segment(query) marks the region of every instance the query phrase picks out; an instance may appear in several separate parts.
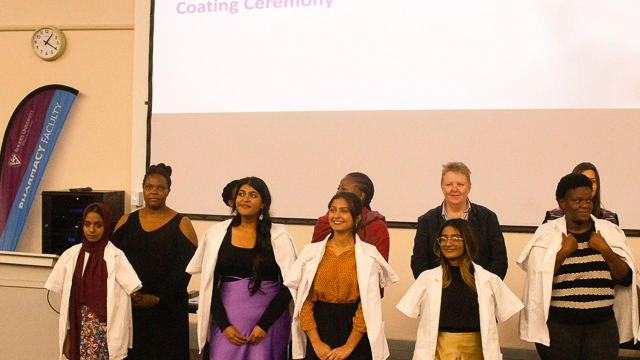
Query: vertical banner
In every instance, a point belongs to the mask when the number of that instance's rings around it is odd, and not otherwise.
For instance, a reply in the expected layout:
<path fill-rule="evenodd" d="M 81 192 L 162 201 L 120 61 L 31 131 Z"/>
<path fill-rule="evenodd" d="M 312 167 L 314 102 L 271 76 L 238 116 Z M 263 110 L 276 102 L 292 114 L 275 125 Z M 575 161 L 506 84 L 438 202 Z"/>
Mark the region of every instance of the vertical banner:
<path fill-rule="evenodd" d="M 78 93 L 76 89 L 61 85 L 47 85 L 35 90 L 25 97 L 15 110 L 6 128 L 0 155 L 0 223 L 0 251 L 15 251 L 17 244 L 39 184 L 58 137 L 71 107 Z"/>

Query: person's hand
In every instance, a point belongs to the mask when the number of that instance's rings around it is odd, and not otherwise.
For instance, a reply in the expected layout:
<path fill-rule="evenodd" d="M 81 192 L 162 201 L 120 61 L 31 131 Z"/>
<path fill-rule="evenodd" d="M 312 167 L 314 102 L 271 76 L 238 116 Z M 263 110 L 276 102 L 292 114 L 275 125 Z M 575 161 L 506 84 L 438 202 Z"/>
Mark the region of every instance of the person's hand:
<path fill-rule="evenodd" d="M 153 295 L 141 293 L 137 291 L 131 294 L 132 304 L 134 307 L 146 309 L 156 306 L 159 302 L 159 298 Z"/>
<path fill-rule="evenodd" d="M 130 297 L 131 297 L 132 304 L 134 307 L 138 307 L 142 298 L 141 294 L 140 293 L 136 291 L 137 292 L 132 293 Z"/>
<path fill-rule="evenodd" d="M 318 357 L 318 358 L 322 360 L 326 360 L 329 353 L 330 353 L 331 349 L 327 344 L 321 341 L 316 342 L 315 345 L 312 341 L 312 346 L 315 353 Z"/>
<path fill-rule="evenodd" d="M 243 345 L 247 343 L 248 339 L 243 336 L 242 335 L 235 327 L 236 326 L 228 326 L 223 332 L 223 334 L 227 339 L 230 342 L 235 345 Z"/>
<path fill-rule="evenodd" d="M 63 354 L 67 359 L 71 359 L 70 349 L 71 347 L 69 334 L 70 334 L 69 330 L 67 330 L 66 336 L 63 345 Z"/>
<path fill-rule="evenodd" d="M 263 339 L 266 335 L 266 332 L 262 330 L 263 329 L 256 325 L 249 336 L 248 335 L 247 341 L 253 345 L 258 345 Z"/>
<path fill-rule="evenodd" d="M 561 249 L 560 251 L 564 252 L 567 256 L 574 252 L 576 249 L 577 251 L 578 245 L 577 240 L 573 234 L 566 235 L 565 233 L 562 233 L 562 242 Z"/>
<path fill-rule="evenodd" d="M 605 239 L 601 236 L 600 231 L 595 232 L 591 233 L 589 241 L 589 247 L 598 252 L 601 253 L 610 249 L 610 248 L 608 244 Z"/>
<path fill-rule="evenodd" d="M 339 347 L 332 350 L 328 353 L 326 359 L 324 360 L 341 360 L 345 359 L 351 354 L 354 349 L 350 347 L 345 344 L 345 345 Z"/>

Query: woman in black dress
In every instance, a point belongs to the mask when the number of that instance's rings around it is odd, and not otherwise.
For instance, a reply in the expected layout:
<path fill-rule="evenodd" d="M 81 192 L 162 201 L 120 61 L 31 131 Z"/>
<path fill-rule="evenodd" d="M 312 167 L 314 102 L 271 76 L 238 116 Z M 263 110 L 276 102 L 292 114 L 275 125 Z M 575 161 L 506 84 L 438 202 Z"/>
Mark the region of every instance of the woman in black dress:
<path fill-rule="evenodd" d="M 197 246 L 197 236 L 189 219 L 167 206 L 166 201 L 171 185 L 171 167 L 161 163 L 149 167 L 143 181 L 144 198 L 146 206 L 138 211 L 123 216 L 118 223 L 111 241 L 124 252 L 143 284 L 143 289 L 132 294 L 133 316 L 133 348 L 129 350 L 128 359 L 181 360 L 189 360 L 189 331 L 187 286 L 191 276 L 184 271 Z"/>

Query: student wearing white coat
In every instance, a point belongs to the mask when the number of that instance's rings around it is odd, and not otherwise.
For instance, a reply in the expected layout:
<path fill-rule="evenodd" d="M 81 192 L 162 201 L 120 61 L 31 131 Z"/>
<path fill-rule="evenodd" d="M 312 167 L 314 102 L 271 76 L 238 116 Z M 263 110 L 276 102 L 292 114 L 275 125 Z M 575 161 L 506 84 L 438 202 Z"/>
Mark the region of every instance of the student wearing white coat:
<path fill-rule="evenodd" d="M 295 304 L 292 335 L 294 359 L 308 358 L 341 359 L 363 358 L 380 360 L 389 357 L 389 351 L 383 327 L 380 288 L 398 281 L 398 277 L 373 245 L 362 242 L 356 234 L 357 225 L 362 207 L 360 199 L 352 193 L 340 192 L 334 196 L 329 204 L 329 222 L 333 232 L 324 241 L 307 245 L 290 270 L 284 284 L 289 287 L 294 295 Z M 341 306 L 352 307 L 344 312 Z M 320 304 L 325 310 L 320 311 Z"/>
<path fill-rule="evenodd" d="M 606 220 L 597 219 L 592 213 L 592 181 L 583 174 L 568 174 L 561 179 L 556 190 L 556 199 L 565 216 L 541 225 L 525 247 L 517 262 L 526 273 L 523 300 L 526 308 L 520 313 L 519 334 L 521 339 L 536 343 L 536 348 L 541 359 L 617 359 L 619 344 L 637 338 L 639 322 L 637 290 L 637 270 L 626 238 L 621 228 Z"/>
<path fill-rule="evenodd" d="M 213 289 L 213 277 L 217 259 L 217 253 L 220 246 L 230 224 L 232 220 L 227 220 L 214 226 L 206 232 L 194 256 L 186 270 L 190 274 L 202 273 L 201 277 L 199 310 L 197 315 L 198 321 L 197 337 L 198 341 L 199 349 L 202 349 L 208 339 L 209 325 L 211 319 L 210 312 L 211 300 Z M 296 259 L 296 254 L 295 245 L 291 236 L 284 225 L 278 224 L 273 224 L 271 229 L 272 243 L 276 260 L 284 275 Z"/>
<path fill-rule="evenodd" d="M 203 351 L 206 341 L 210 342 L 208 359 L 286 359 L 287 347 L 290 338 L 292 295 L 282 283 L 298 254 L 292 238 L 284 225 L 272 223 L 270 213 L 271 195 L 265 182 L 256 177 L 239 179 L 235 197 L 233 218 L 215 225 L 206 232 L 186 270 L 190 274 L 201 273 L 200 300 L 197 314 L 198 322 L 197 332 L 199 349 Z M 252 256 L 252 251 L 261 251 L 262 260 L 258 275 Z M 256 285 L 253 280 L 261 278 L 261 283 Z"/>
<path fill-rule="evenodd" d="M 466 220 L 460 219 L 451 219 L 444 223 L 440 230 L 434 250 L 440 257 L 441 266 L 422 273 L 397 305 L 398 309 L 410 318 L 420 318 L 414 355 L 414 360 L 449 359 L 461 358 L 494 360 L 503 358 L 500 350 L 496 320 L 505 321 L 523 308 L 523 304 L 498 277 L 471 261 L 476 247 L 471 230 Z"/>
<path fill-rule="evenodd" d="M 142 287 L 141 282 L 123 252 L 113 245 L 108 239 L 112 223 L 111 213 L 105 204 L 95 203 L 88 206 L 83 213 L 83 237 L 82 244 L 75 245 L 64 252 L 58 260 L 44 287 L 52 291 L 62 294 L 59 322 L 59 336 L 60 358 L 79 359 L 81 355 L 88 356 L 90 352 L 106 353 L 109 359 L 118 360 L 126 357 L 128 348 L 132 346 L 132 319 L 130 294 Z M 97 343 L 96 347 L 80 343 L 81 337 Z M 80 320 L 80 311 L 86 314 L 86 318 L 95 318 L 99 324 L 88 322 L 84 317 Z M 101 335 L 106 328 L 106 339 Z"/>

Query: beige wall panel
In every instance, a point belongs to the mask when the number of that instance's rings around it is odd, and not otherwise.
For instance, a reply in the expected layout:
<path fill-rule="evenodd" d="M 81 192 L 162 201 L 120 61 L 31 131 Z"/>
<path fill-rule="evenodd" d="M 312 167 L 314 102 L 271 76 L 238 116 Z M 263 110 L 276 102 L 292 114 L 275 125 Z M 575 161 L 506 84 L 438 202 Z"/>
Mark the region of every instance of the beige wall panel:
<path fill-rule="evenodd" d="M 85 25 L 112 25 L 133 24 L 135 0 L 111 0 L 107 1 L 93 0 L 44 1 L 40 0 L 5 0 L 0 3 L 0 26 L 30 26 L 53 25 L 59 27 Z"/>
<path fill-rule="evenodd" d="M 95 189 L 129 190 L 131 175 L 131 123 L 133 63 L 133 30 L 77 30 L 65 32 L 67 37 L 67 50 L 57 61 L 45 62 L 34 55 L 30 47 L 31 31 L 0 31 L 0 42 L 13 50 L 8 56 L 0 56 L 0 84 L 0 127 L 4 129 L 17 105 L 29 93 L 40 86 L 58 83 L 76 88 L 80 92 L 66 121 L 39 187 L 16 251 L 41 253 L 41 202 L 40 193 L 44 190 L 59 190 L 74 187 L 90 186 Z"/>

